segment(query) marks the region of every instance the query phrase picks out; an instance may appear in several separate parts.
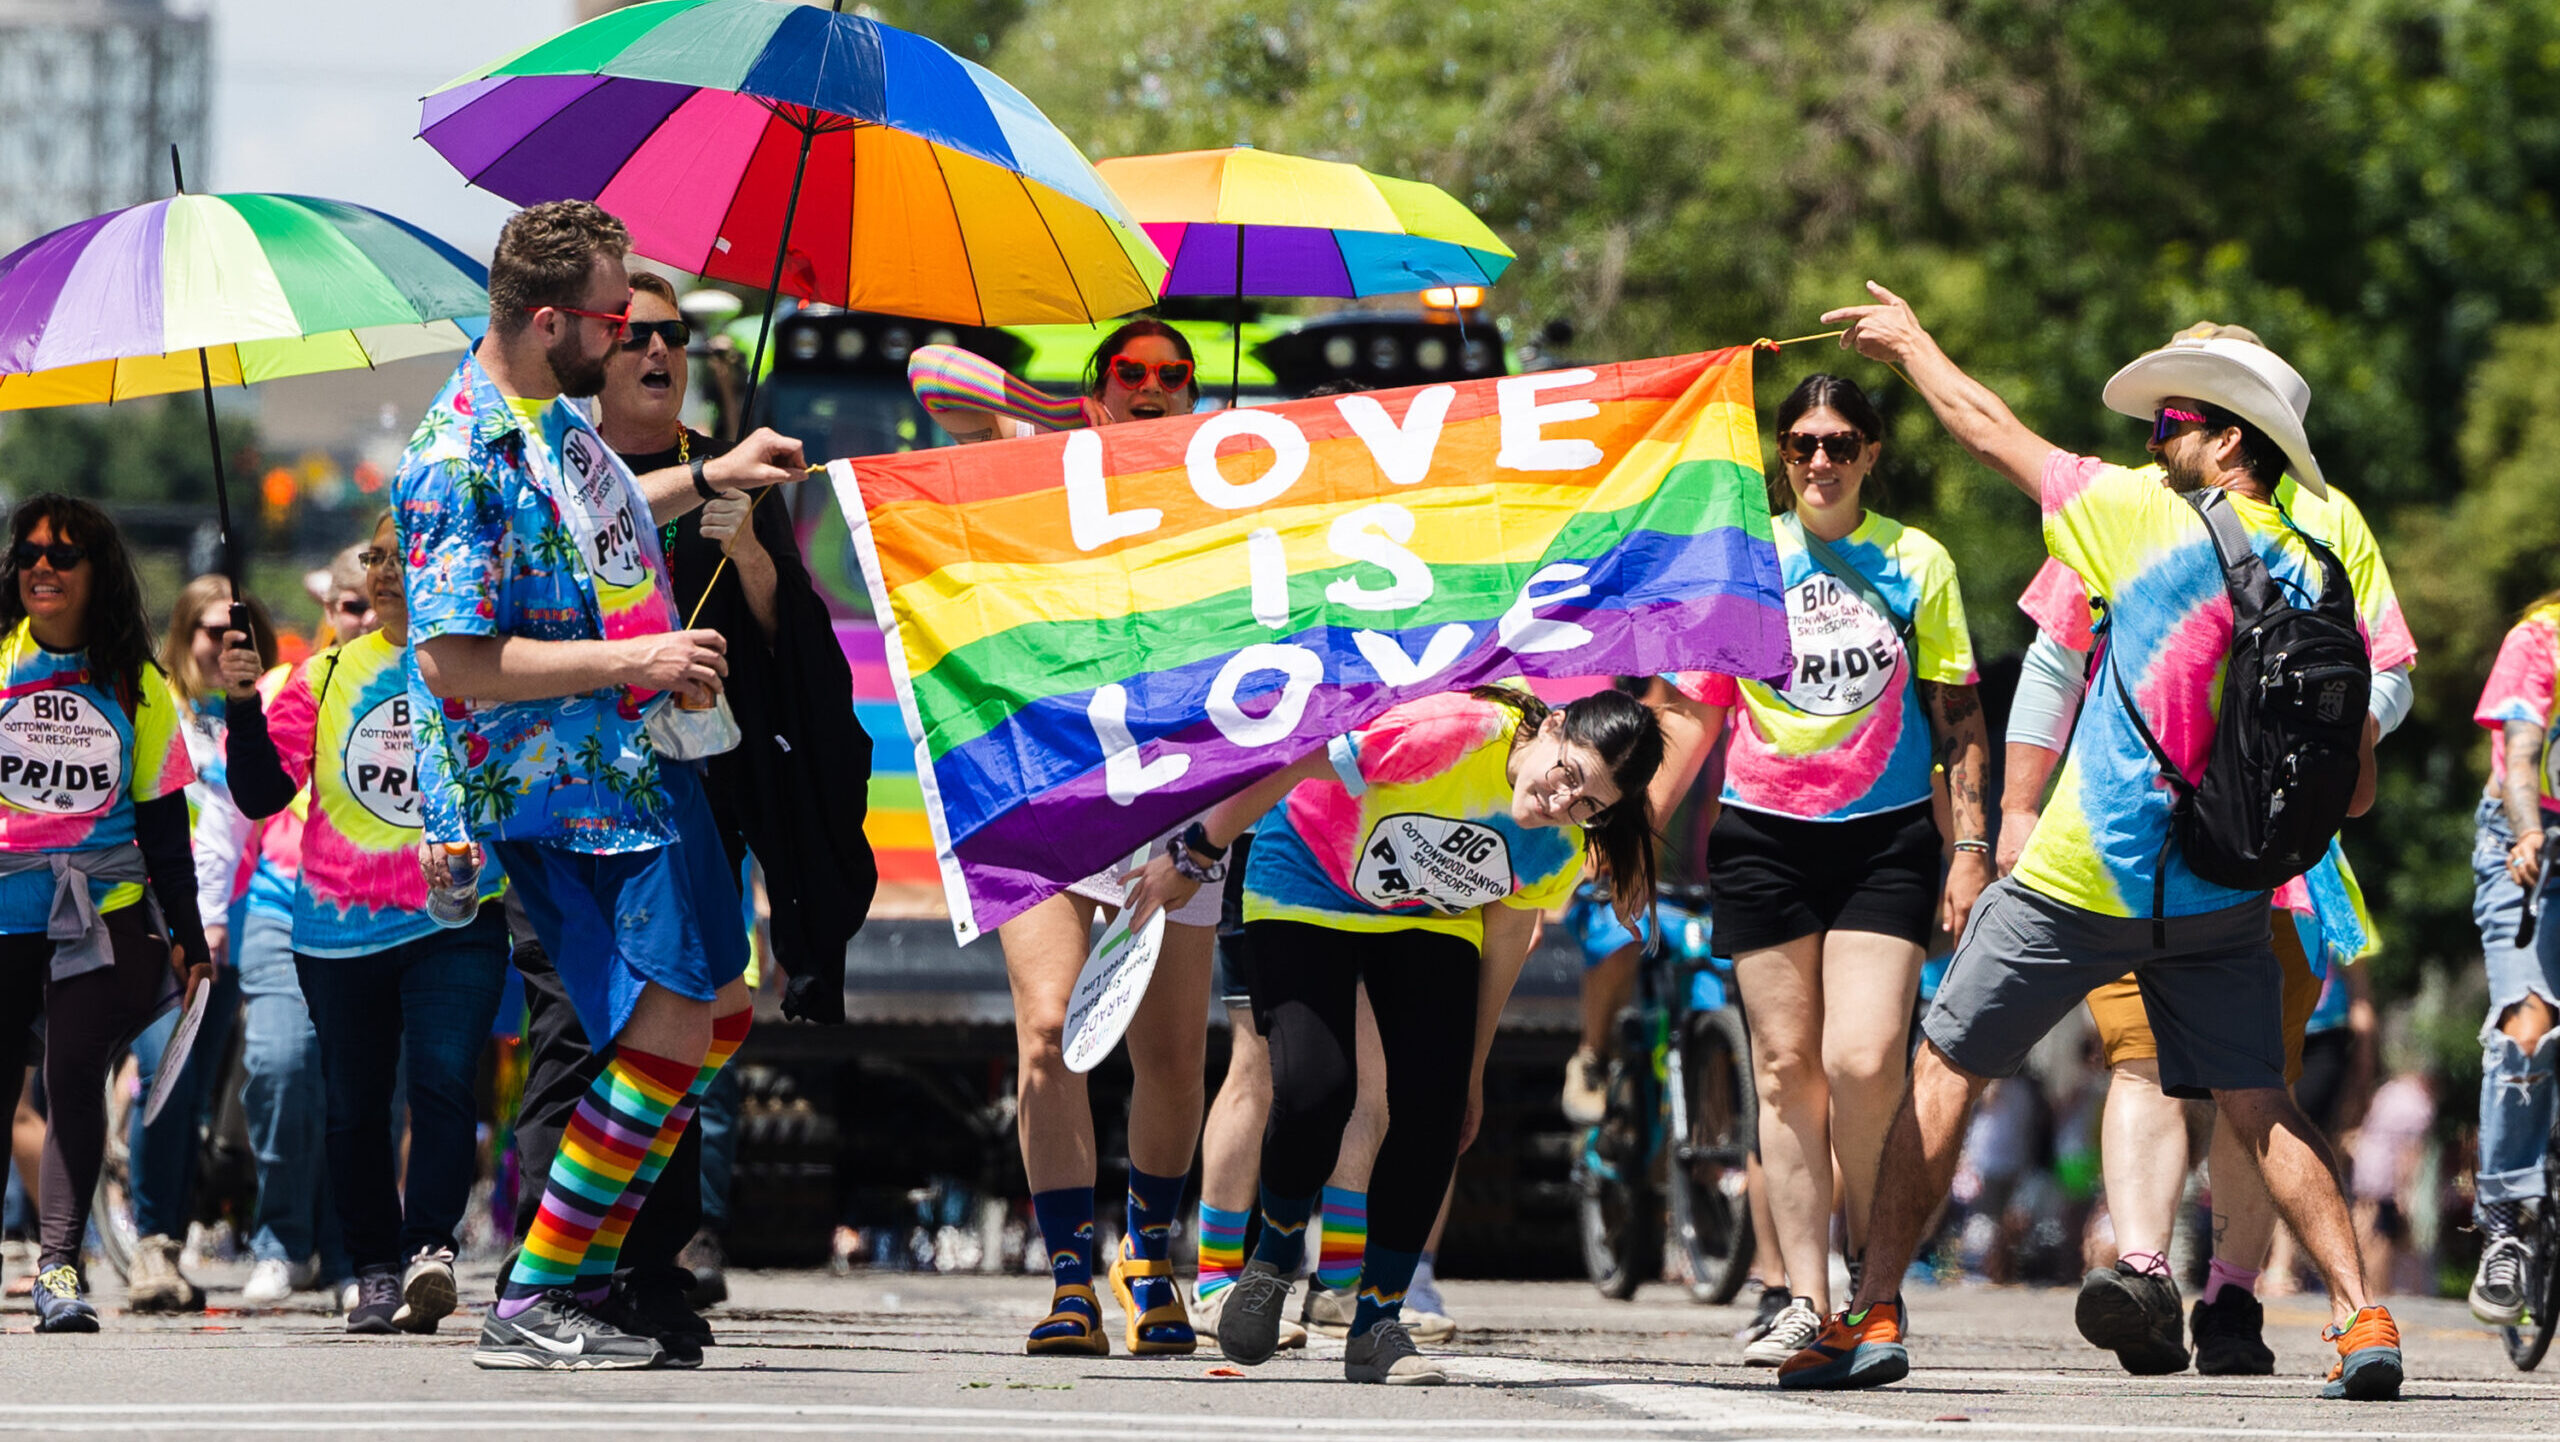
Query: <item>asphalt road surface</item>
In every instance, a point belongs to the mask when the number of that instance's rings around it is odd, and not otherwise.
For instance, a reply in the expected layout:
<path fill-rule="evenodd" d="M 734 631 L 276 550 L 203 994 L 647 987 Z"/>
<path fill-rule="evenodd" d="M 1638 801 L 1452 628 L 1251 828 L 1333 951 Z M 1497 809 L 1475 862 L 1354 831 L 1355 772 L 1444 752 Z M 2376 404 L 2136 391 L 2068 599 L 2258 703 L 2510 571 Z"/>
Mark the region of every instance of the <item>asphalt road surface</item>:
<path fill-rule="evenodd" d="M 2074 1333 L 2069 1291 L 1953 1287 L 1912 1292 L 1915 1374 L 1895 1388 L 1809 1399 L 1776 1391 L 1769 1371 L 1739 1365 L 1739 1309 L 1694 1307 L 1666 1286 L 1616 1304 L 1577 1284 L 1443 1283 L 1464 1332 L 1447 1348 L 1453 1385 L 1437 1389 L 1354 1387 L 1341 1381 L 1338 1341 L 1249 1370 L 1228 1366 L 1207 1347 L 1193 1358 L 1026 1359 L 1019 1339 L 1047 1297 L 1040 1280 L 875 1273 L 848 1278 L 782 1273 L 733 1275 L 733 1301 L 713 1314 L 723 1340 L 700 1371 L 586 1374 L 481 1373 L 467 1361 L 477 1320 L 455 1317 L 436 1338 L 349 1338 L 316 1295 L 289 1309 L 246 1315 L 235 1291 L 217 1287 L 208 1313 L 181 1318 L 124 1316 L 112 1286 L 101 1288 L 107 1330 L 92 1337 L 35 1337 L 23 1298 L 0 1312 L 13 1386 L 0 1412 L 0 1434 L 197 1438 L 629 1436 L 1100 1439 L 1104 1442 L 1256 1442 L 1256 1438 L 1546 1440 L 1873 1436 L 2551 1439 L 2560 1435 L 2560 1360 L 2539 1375 L 2518 1374 L 2457 1303 L 2397 1299 L 2412 1375 L 2400 1404 L 2321 1403 L 2316 1382 L 2330 1355 L 2316 1335 L 2327 1314 L 2315 1298 L 2269 1304 L 2280 1375 L 2266 1379 L 2128 1378 Z M 467 1292 L 487 1296 L 486 1270 L 466 1274 Z"/>

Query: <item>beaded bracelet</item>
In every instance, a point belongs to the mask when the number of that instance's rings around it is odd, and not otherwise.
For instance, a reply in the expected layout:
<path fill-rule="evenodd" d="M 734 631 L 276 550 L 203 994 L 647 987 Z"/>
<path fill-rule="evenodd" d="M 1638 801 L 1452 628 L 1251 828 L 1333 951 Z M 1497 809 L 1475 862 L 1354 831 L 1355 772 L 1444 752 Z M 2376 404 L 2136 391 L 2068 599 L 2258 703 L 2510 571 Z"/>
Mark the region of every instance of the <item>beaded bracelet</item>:
<path fill-rule="evenodd" d="M 1195 859 L 1180 835 L 1167 838 L 1165 851 L 1179 874 L 1195 883 L 1210 884 L 1222 882 L 1226 874 L 1226 865 L 1223 860 L 1204 866 Z"/>

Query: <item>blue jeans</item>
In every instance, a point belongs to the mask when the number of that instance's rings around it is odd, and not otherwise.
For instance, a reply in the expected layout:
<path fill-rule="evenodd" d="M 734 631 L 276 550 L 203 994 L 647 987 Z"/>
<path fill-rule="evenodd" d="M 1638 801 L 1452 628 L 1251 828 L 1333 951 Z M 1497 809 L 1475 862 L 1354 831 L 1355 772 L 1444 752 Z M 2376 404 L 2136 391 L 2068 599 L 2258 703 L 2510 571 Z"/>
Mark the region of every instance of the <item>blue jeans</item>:
<path fill-rule="evenodd" d="M 2490 987 L 2490 1006 L 2480 1034 L 2483 1056 L 2477 1196 L 2484 1203 L 2544 1197 L 2544 1155 L 2560 1090 L 2560 1027 L 2548 1032 L 2530 1052 L 2498 1029 L 2505 1013 L 2531 993 L 2560 1009 L 2560 868 L 2546 868 L 2537 933 L 2531 948 L 2517 948 L 2513 942 L 2524 911 L 2524 889 L 2508 877 L 2504 866 L 2513 835 L 2497 799 L 2483 799 L 2476 815 L 2474 912 L 2483 942 Z"/>
<path fill-rule="evenodd" d="M 506 983 L 508 945 L 502 907 L 490 903 L 471 924 L 361 957 L 295 958 L 318 1031 L 327 1097 L 327 1154 L 331 1185 L 350 1261 L 358 1271 L 396 1267 L 425 1248 L 458 1248 L 457 1236 L 477 1169 L 476 1069 Z M 396 1135 L 388 1119 L 404 1061 L 410 1140 L 405 1181 L 398 1175 Z"/>
<path fill-rule="evenodd" d="M 345 1275 L 338 1228 L 323 1209 L 325 1104 L 315 1032 L 296 977 L 289 920 L 252 909 L 234 934 L 233 948 L 243 996 L 244 1078 L 241 1095 L 259 1186 L 257 1225 L 249 1241 L 255 1258 L 297 1264 L 319 1252 L 325 1279 Z"/>
<path fill-rule="evenodd" d="M 700 1131 L 701 1219 L 702 1227 L 716 1235 L 725 1230 L 729 1217 L 730 1194 L 739 1144 L 743 1096 L 738 1067 L 724 1066 L 697 1104 L 694 1124 Z"/>
<path fill-rule="evenodd" d="M 227 1056 L 231 1034 L 241 1009 L 241 986 L 235 957 L 226 959 L 212 981 L 215 988 L 188 1063 L 157 1120 L 145 1127 L 139 1106 L 131 1111 L 129 1143 L 135 1223 L 139 1235 L 185 1238 L 192 1211 L 192 1189 L 197 1173 L 201 1128 L 207 1105 Z M 140 1070 L 140 1095 L 148 1096 L 179 1015 L 174 1009 L 149 1025 L 131 1045 Z"/>

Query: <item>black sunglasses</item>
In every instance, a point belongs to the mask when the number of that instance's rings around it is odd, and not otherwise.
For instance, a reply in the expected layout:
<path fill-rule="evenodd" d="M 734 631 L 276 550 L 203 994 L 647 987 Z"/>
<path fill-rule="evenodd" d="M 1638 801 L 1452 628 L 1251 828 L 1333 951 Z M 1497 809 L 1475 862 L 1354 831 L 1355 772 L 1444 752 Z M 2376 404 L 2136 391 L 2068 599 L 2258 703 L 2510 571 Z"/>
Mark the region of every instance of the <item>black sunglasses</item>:
<path fill-rule="evenodd" d="M 670 350 L 681 351 L 688 345 L 692 331 L 689 323 L 681 319 L 652 322 L 629 321 L 621 349 L 630 352 L 646 351 L 652 335 L 663 339 Z"/>
<path fill-rule="evenodd" d="M 1837 465 L 1846 465 L 1857 460 L 1868 443 L 1864 436 L 1855 432 L 1837 432 L 1820 435 L 1789 431 L 1777 437 L 1777 448 L 1782 459 L 1793 464 L 1809 464 L 1818 449 Z"/>
<path fill-rule="evenodd" d="M 56 571 L 67 571 L 82 564 L 89 554 L 83 546 L 59 541 L 42 546 L 22 540 L 13 544 L 10 555 L 14 565 L 21 570 L 31 569 L 39 559 L 48 561 Z"/>

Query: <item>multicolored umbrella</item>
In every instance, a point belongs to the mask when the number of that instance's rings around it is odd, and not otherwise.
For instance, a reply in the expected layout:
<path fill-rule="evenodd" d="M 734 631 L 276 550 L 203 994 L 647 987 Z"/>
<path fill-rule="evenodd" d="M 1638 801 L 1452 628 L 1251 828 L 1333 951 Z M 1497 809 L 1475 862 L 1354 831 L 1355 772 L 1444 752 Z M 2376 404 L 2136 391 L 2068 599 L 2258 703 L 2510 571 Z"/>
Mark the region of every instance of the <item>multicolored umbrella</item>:
<path fill-rule="evenodd" d="M 1247 296 L 1353 298 L 1440 286 L 1490 286 L 1508 266 L 1514 255 L 1479 218 L 1437 186 L 1373 174 L 1353 165 L 1240 147 L 1103 160 L 1096 168 L 1171 262 L 1159 292 L 1165 296 L 1232 296 L 1236 306 L 1235 367 L 1240 370 L 1243 299 Z M 1238 391 L 1231 381 L 1228 402 L 1234 405 Z"/>
<path fill-rule="evenodd" d="M 100 402 L 200 388 L 213 459 L 224 571 L 239 583 L 212 387 L 357 367 L 467 347 L 472 341 L 456 321 L 487 314 L 486 269 L 428 233 L 365 206 L 296 195 L 187 195 L 172 146 L 178 195 L 83 221 L 34 240 L 0 261 L 0 410 Z"/>
<path fill-rule="evenodd" d="M 270 194 L 181 195 L 92 218 L 41 237 L 0 260 L 0 410 L 116 401 L 213 385 L 240 386 L 275 378 L 359 367 L 466 347 L 472 342 L 455 321 L 486 314 L 485 269 L 435 237 L 380 212 L 340 201 Z"/>
<path fill-rule="evenodd" d="M 473 183 L 523 205 L 572 197 L 593 200 L 625 221 L 639 255 L 702 275 L 774 288 L 828 304 L 965 324 L 1096 321 L 1152 304 L 1164 260 L 1071 142 L 1010 84 L 930 41 L 869 19 L 769 0 L 664 0 L 608 13 L 427 96 L 420 134 Z"/>
<path fill-rule="evenodd" d="M 1436 185 L 1374 174 L 1352 165 L 1239 147 L 1103 160 L 1095 167 L 1172 263 L 1159 292 L 1165 296 L 1243 295 L 1352 298 L 1441 286 L 1491 286 L 1515 256 L 1478 217 Z"/>

